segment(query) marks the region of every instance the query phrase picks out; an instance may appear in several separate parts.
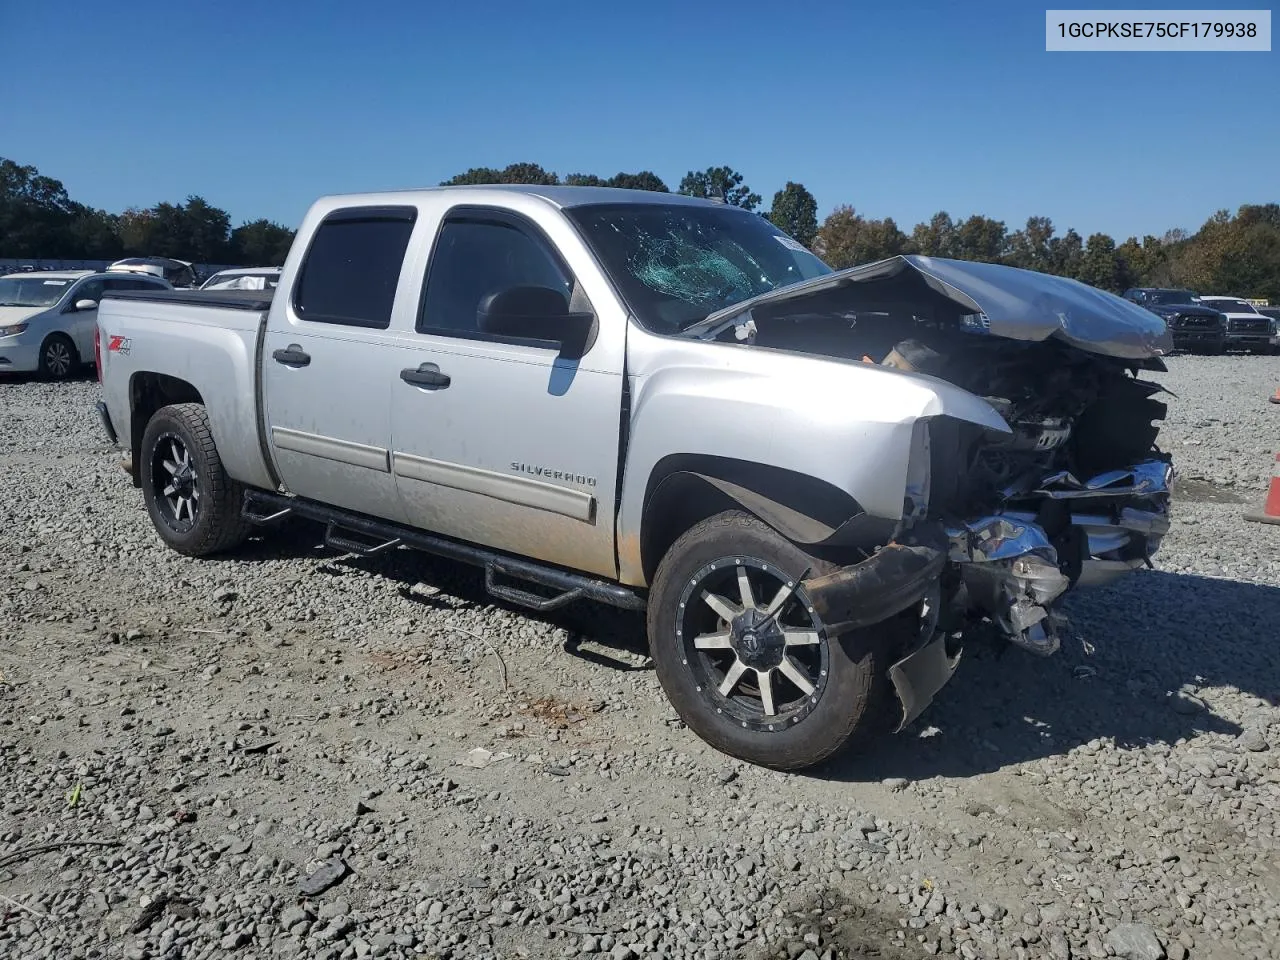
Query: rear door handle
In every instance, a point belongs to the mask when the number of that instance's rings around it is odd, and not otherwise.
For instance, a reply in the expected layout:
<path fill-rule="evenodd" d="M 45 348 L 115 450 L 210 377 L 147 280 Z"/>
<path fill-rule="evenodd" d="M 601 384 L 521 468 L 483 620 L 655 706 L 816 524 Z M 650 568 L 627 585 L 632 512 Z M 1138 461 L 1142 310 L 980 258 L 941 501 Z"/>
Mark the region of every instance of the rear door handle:
<path fill-rule="evenodd" d="M 287 348 L 275 350 L 272 355 L 275 361 L 284 365 L 294 367 L 305 367 L 312 361 L 310 355 L 303 351 L 298 344 L 290 344 Z"/>
<path fill-rule="evenodd" d="M 441 372 L 437 364 L 431 363 L 424 363 L 415 368 L 406 368 L 401 370 L 400 377 L 405 382 L 413 385 L 430 389 L 445 389 L 451 384 L 451 377 Z"/>

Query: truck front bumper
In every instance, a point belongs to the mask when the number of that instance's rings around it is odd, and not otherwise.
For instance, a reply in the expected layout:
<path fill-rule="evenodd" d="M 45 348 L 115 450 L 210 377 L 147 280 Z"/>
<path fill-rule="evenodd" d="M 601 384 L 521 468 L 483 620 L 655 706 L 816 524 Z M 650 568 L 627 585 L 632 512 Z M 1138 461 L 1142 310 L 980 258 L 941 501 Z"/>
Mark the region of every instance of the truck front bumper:
<path fill-rule="evenodd" d="M 940 526 L 922 525 L 912 530 L 913 542 L 906 544 L 891 543 L 863 562 L 803 582 L 805 592 L 832 637 L 880 623 L 913 606 L 922 605 L 922 628 L 905 653 L 887 671 L 903 709 L 896 729 L 900 730 L 921 714 L 951 678 L 959 664 L 960 654 L 949 652 L 947 635 L 933 629 L 940 602 L 938 586 L 941 574 L 949 562 L 948 543 Z"/>
<path fill-rule="evenodd" d="M 1055 604 L 1072 588 L 1107 584 L 1149 563 L 1170 526 L 1168 509 L 1173 470 L 1169 462 L 1153 459 L 1081 481 L 1067 472 L 1050 475 L 997 512 L 963 521 L 917 523 L 909 532 L 907 542 L 889 544 L 867 559 L 826 575 L 805 579 L 801 585 L 830 638 L 879 624 L 914 606 L 919 610 L 919 631 L 899 650 L 900 658 L 887 670 L 903 710 L 898 730 L 916 718 L 953 675 L 961 657 L 945 623 L 977 615 L 997 625 L 1010 642 L 1034 654 L 1047 657 L 1059 650 L 1059 629 L 1064 621 Z M 948 597 L 943 596 L 943 582 L 952 583 Z M 1046 517 L 1055 518 L 1052 527 L 1042 525 Z M 944 582 L 942 575 L 949 568 L 953 576 Z"/>
<path fill-rule="evenodd" d="M 1255 349 L 1270 348 L 1272 341 L 1272 337 L 1269 331 L 1261 332 L 1239 333 L 1228 332 L 1225 339 L 1226 347 L 1240 349 Z"/>
<path fill-rule="evenodd" d="M 804 580 L 804 589 L 825 626 L 829 636 L 837 636 L 859 628 L 877 624 L 921 601 L 949 562 L 945 541 L 935 535 L 907 544 L 890 543 L 867 559 L 829 574 Z"/>

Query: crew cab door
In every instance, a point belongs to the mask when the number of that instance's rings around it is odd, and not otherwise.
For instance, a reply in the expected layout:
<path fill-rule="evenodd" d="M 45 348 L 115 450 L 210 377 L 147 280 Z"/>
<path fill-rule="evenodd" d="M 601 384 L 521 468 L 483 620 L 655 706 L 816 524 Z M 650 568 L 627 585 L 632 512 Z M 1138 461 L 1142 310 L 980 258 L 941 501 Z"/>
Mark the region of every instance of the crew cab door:
<path fill-rule="evenodd" d="M 541 221 L 506 210 L 471 206 L 448 210 L 417 275 L 422 291 L 415 322 L 400 344 L 397 376 L 392 385 L 392 466 L 408 522 L 431 531 L 572 568 L 610 576 L 616 574 L 614 532 L 626 317 L 597 265 L 559 213 L 548 207 Z M 479 328 L 478 311 L 492 294 L 543 287 L 541 303 L 578 314 L 576 330 L 589 332 L 576 349 L 553 340 L 559 328 L 530 306 L 527 328 L 517 319 L 499 332 Z"/>
<path fill-rule="evenodd" d="M 417 215 L 415 206 L 341 208 L 327 214 L 318 223 L 291 285 L 281 284 L 273 298 L 261 357 L 266 433 L 282 484 L 294 494 L 385 519 L 402 520 L 399 498 L 390 469 L 390 395 L 398 368 L 391 326 L 406 252 Z"/>

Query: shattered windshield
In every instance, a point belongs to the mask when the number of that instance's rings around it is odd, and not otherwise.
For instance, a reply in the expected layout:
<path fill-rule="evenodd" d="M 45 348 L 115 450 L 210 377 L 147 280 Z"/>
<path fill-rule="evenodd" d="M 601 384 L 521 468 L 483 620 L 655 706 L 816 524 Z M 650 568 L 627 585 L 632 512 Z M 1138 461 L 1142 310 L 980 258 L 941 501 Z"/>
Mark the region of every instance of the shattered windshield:
<path fill-rule="evenodd" d="M 564 211 L 580 228 L 641 324 L 659 334 L 675 334 L 734 303 L 833 271 L 798 242 L 782 233 L 762 216 L 738 208 L 652 203 L 575 206 Z"/>

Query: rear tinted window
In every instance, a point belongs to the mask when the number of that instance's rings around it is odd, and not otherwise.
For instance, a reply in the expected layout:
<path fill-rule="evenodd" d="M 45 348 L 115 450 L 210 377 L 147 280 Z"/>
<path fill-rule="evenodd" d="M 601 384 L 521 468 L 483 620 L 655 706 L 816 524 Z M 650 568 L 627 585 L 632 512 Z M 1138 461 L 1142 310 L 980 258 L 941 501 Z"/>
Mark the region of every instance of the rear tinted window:
<path fill-rule="evenodd" d="M 299 274 L 294 293 L 294 309 L 303 320 L 384 329 L 389 326 L 397 284 L 416 214 L 415 208 L 379 208 L 371 211 L 347 210 L 330 215 L 317 229 Z"/>

